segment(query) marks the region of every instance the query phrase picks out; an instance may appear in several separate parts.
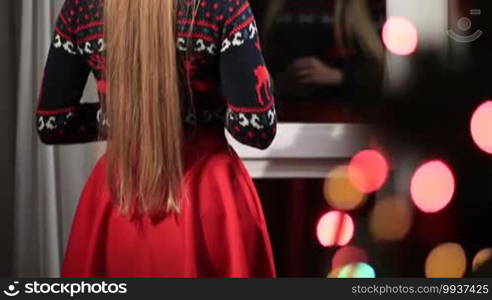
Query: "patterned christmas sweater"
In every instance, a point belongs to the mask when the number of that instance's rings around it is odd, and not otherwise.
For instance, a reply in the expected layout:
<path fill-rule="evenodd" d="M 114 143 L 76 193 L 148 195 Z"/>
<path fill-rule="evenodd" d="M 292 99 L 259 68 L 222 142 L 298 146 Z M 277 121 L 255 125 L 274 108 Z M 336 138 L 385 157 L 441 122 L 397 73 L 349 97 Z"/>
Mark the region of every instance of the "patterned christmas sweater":
<path fill-rule="evenodd" d="M 185 11 L 192 1 L 178 0 L 184 2 L 177 12 L 177 38 L 176 45 L 180 61 L 191 82 L 192 97 L 183 101 L 183 121 L 185 125 L 198 126 L 224 126 L 238 142 L 263 149 L 270 145 L 276 133 L 276 114 L 271 82 L 261 50 L 256 23 L 248 0 L 202 0 L 191 30 L 191 19 Z M 107 125 L 103 107 L 106 83 L 103 77 L 105 42 L 103 38 L 103 0 L 66 0 L 58 18 L 44 73 L 36 114 L 38 132 L 43 142 L 49 144 L 66 144 L 91 142 L 105 139 L 104 129 Z M 82 103 L 81 100 L 85 86 L 91 73 L 97 81 L 99 103 Z"/>

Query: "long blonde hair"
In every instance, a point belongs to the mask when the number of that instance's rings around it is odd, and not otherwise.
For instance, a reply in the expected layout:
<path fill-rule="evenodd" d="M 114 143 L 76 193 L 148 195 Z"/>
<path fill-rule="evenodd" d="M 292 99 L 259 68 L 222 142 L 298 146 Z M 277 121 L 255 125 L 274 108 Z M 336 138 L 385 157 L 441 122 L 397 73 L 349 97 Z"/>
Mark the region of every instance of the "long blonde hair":
<path fill-rule="evenodd" d="M 343 46 L 347 41 L 358 41 L 365 54 L 377 60 L 382 60 L 384 56 L 384 50 L 376 25 L 371 16 L 367 0 L 336 0 L 335 5 L 335 27 L 337 43 Z M 341 24 L 345 24 L 345 30 L 348 36 L 344 39 L 342 33 Z"/>
<path fill-rule="evenodd" d="M 123 213 L 141 212 L 155 214 L 179 212 L 181 204 L 183 171 L 182 145 L 183 133 L 181 111 L 181 84 L 176 47 L 176 13 L 179 4 L 179 0 L 106 0 L 104 11 L 105 20 L 104 35 L 107 47 L 106 52 L 105 78 L 107 82 L 106 111 L 109 125 L 107 153 L 107 175 L 111 195 Z"/>

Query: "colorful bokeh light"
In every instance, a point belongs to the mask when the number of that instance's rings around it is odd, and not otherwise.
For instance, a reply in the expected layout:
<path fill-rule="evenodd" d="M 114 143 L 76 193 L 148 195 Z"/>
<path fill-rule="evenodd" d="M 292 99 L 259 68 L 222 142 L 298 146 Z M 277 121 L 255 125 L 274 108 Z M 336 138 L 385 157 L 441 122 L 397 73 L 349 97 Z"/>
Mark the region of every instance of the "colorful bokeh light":
<path fill-rule="evenodd" d="M 387 161 L 381 153 L 375 150 L 365 150 L 360 152 L 353 157 L 349 165 L 348 170 L 349 179 L 353 186 L 363 193 L 369 193 L 377 191 L 383 186 L 386 181 L 388 176 L 389 168 Z"/>
<path fill-rule="evenodd" d="M 338 278 L 340 273 L 344 266 L 339 266 L 339 267 L 332 269 L 328 275 L 327 274 L 327 278 Z"/>
<path fill-rule="evenodd" d="M 382 35 L 383 41 L 387 49 L 391 52 L 397 55 L 403 56 L 407 56 L 413 54 L 416 50 L 418 46 L 418 32 L 415 25 L 410 21 L 403 17 L 392 16 L 388 18 L 383 28 Z"/>
<path fill-rule="evenodd" d="M 324 183 L 324 192 L 325 198 L 329 205 L 334 209 L 347 211 L 355 209 L 362 205 L 366 196 L 353 186 L 348 176 L 348 168 L 345 166 L 341 166 L 332 170 L 329 174 Z"/>
<path fill-rule="evenodd" d="M 492 100 L 489 100 L 479 106 L 474 113 L 471 120 L 471 134 L 474 141 L 479 148 L 489 154 L 492 154 Z"/>
<path fill-rule="evenodd" d="M 417 169 L 412 178 L 411 183 L 411 191 L 412 199 L 416 206 L 422 211 L 426 213 L 435 213 L 445 208 L 449 204 L 453 197 L 455 190 L 455 179 L 453 173 L 447 164 L 439 160 L 434 160 L 424 164 Z"/>
<path fill-rule="evenodd" d="M 332 260 L 332 270 L 348 265 L 352 264 L 363 263 L 368 263 L 368 256 L 366 252 L 362 249 L 358 247 L 354 246 L 347 246 L 339 249 L 335 254 Z"/>
<path fill-rule="evenodd" d="M 352 239 L 354 234 L 354 223 L 352 219 L 348 214 L 338 211 L 331 211 L 322 216 L 318 223 L 317 228 L 317 237 L 321 245 L 325 247 L 340 246 L 344 246 L 348 244 Z"/>
<path fill-rule="evenodd" d="M 412 224 L 413 216 L 412 207 L 408 200 L 395 197 L 382 198 L 377 202 L 372 211 L 370 216 L 369 223 L 370 230 L 375 240 L 386 241 L 398 241 L 403 239 L 409 232 Z"/>
<path fill-rule="evenodd" d="M 487 248 L 478 252 L 475 256 L 473 260 L 472 267 L 472 269 L 475 273 L 477 271 L 483 266 L 492 260 L 492 248 Z"/>
<path fill-rule="evenodd" d="M 365 263 L 358 263 L 356 264 L 351 264 L 343 267 L 340 271 L 338 275 L 338 278 L 375 278 L 376 276 L 375 270 L 369 265 Z"/>
<path fill-rule="evenodd" d="M 465 275 L 467 262 L 465 253 L 463 249 L 459 244 L 453 243 L 446 243 L 438 246 L 431 251 L 427 258 L 425 266 L 425 273 L 427 278 L 460 278 Z"/>

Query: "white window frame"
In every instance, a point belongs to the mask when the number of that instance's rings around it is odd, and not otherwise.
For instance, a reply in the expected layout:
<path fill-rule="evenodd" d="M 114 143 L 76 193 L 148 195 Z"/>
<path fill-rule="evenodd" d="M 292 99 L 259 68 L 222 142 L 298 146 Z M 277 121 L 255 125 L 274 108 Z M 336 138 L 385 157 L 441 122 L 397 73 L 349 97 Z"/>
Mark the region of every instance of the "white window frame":
<path fill-rule="evenodd" d="M 264 151 L 255 149 L 241 144 L 232 139 L 229 134 L 226 134 L 230 144 L 237 151 L 253 178 L 325 178 L 331 169 L 335 166 L 347 162 L 355 153 L 368 147 L 369 143 L 369 136 L 367 126 L 360 124 L 331 123 L 322 123 L 313 124 L 305 123 L 280 123 L 278 126 L 277 135 L 271 147 Z"/>

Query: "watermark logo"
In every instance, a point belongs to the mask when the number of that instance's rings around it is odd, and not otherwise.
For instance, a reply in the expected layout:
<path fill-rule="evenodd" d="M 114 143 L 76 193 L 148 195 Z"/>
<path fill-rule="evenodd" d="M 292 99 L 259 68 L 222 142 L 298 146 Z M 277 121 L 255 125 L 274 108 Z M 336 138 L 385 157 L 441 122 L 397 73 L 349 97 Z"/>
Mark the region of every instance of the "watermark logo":
<path fill-rule="evenodd" d="M 20 283 L 17 281 L 15 281 L 14 284 L 9 285 L 7 289 L 3 291 L 6 296 L 13 297 L 17 296 L 20 292 L 19 289 L 18 291 L 16 286 Z"/>
<path fill-rule="evenodd" d="M 471 43 L 479 39 L 483 34 L 483 30 L 477 29 L 473 34 L 464 35 L 460 33 L 456 33 L 453 28 L 447 31 L 448 36 L 455 41 L 461 43 Z M 460 17 L 457 22 L 457 29 L 463 33 L 467 33 L 471 29 L 473 24 L 471 19 L 468 17 Z M 480 16 L 483 12 L 479 9 L 472 9 L 469 13 L 470 16 Z"/>
<path fill-rule="evenodd" d="M 20 281 L 15 281 L 11 284 L 2 292 L 9 297 L 14 297 L 20 294 L 25 295 L 36 295 L 40 294 L 45 295 L 67 295 L 72 298 L 78 295 L 119 294 L 125 294 L 128 292 L 127 283 L 113 283 L 104 281 L 98 282 L 88 282 L 84 281 L 78 282 L 49 282 L 31 281 L 20 284 Z"/>

